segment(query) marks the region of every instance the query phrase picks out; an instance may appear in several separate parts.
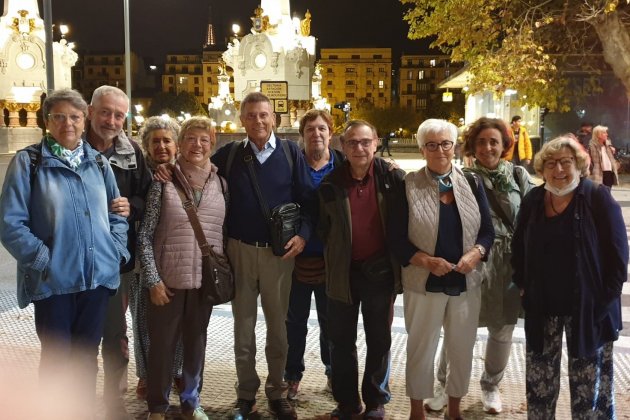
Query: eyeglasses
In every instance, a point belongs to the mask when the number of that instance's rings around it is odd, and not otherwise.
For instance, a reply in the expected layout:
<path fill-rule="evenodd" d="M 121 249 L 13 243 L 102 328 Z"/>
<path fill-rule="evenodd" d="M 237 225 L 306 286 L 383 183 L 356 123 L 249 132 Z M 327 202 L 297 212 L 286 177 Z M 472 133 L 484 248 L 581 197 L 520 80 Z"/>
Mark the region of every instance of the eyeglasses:
<path fill-rule="evenodd" d="M 573 165 L 575 161 L 575 159 L 571 157 L 565 157 L 567 158 L 557 159 L 559 160 L 552 159 L 544 161 L 543 165 L 545 169 L 549 169 L 551 170 L 555 169 L 558 164 L 559 163 L 563 169 L 570 169 Z"/>
<path fill-rule="evenodd" d="M 69 119 L 72 124 L 77 124 L 84 120 L 84 115 L 80 114 L 75 114 L 55 113 L 48 113 L 48 119 L 52 121 L 56 124 L 64 124 Z"/>
<path fill-rule="evenodd" d="M 186 136 L 184 139 L 185 142 L 191 145 L 193 145 L 199 143 L 203 146 L 209 146 L 211 145 L 211 141 L 210 137 L 202 137 L 190 136 Z"/>
<path fill-rule="evenodd" d="M 360 145 L 364 148 L 368 147 L 372 144 L 373 140 L 374 139 L 363 139 L 361 140 L 348 140 L 344 141 L 344 144 L 351 148 L 355 148 L 359 146 Z"/>
<path fill-rule="evenodd" d="M 455 142 L 449 141 L 444 141 L 440 143 L 434 142 L 425 143 L 424 146 L 425 149 L 431 152 L 436 152 L 439 146 L 443 151 L 447 151 L 451 149 L 453 147 L 454 143 Z"/>

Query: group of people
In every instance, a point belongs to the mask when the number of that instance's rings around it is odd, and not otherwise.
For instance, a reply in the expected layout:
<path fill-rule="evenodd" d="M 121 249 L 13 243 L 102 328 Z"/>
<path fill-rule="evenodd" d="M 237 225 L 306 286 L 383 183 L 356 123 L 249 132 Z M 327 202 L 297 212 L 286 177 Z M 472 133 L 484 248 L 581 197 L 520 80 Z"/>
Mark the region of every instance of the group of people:
<path fill-rule="evenodd" d="M 253 419 L 261 380 L 256 368 L 256 327 L 259 299 L 266 325 L 265 353 L 268 369 L 264 389 L 270 412 L 281 420 L 298 418 L 292 401 L 299 397 L 311 300 L 314 294 L 320 331 L 320 350 L 327 386 L 337 404 L 329 418 L 347 420 L 362 413 L 364 419 L 384 419 L 389 390 L 391 327 L 396 294 L 403 294 L 407 343 L 406 386 L 412 420 L 427 418 L 425 410 L 443 410 L 445 419 L 462 419 L 460 400 L 468 393 L 477 327 L 487 327 L 489 333 L 481 382 L 483 410 L 495 414 L 503 411 L 499 386 L 508 362 L 515 325 L 524 308 L 526 340 L 526 386 L 530 418 L 553 418 L 558 394 L 563 330 L 567 335 L 572 414 L 576 418 L 614 418 L 612 344 L 621 328 L 620 293 L 627 275 L 628 245 L 622 214 L 609 189 L 587 179 L 591 158 L 575 140 L 566 136 L 547 142 L 532 163 L 545 184 L 536 187 L 526 169 L 508 159 L 511 150 L 520 150 L 525 142 L 498 119 L 480 118 L 465 130 L 464 153 L 475 161 L 463 170 L 452 163 L 459 129 L 446 120 L 428 119 L 418 127 L 417 140 L 427 166 L 407 174 L 377 155 L 378 129 L 365 120 L 350 120 L 341 133 L 341 151 L 332 148 L 333 120 L 326 111 L 308 110 L 299 123 L 303 147 L 274 135 L 276 117 L 268 97 L 252 92 L 241 101 L 241 122 L 248 137 L 215 150 L 216 134 L 208 117 L 193 117 L 182 124 L 159 117 L 148 118 L 140 134 L 144 151 L 121 130 L 130 104 L 123 91 L 107 86 L 96 89 L 89 107 L 77 92 L 62 89 L 49 95 L 42 106 L 48 133 L 39 144 L 18 152 L 9 167 L 0 199 L 0 240 L 18 262 L 18 300 L 21 308 L 34 303 L 36 330 L 41 343 L 40 375 L 43 383 L 65 379 L 80 398 L 75 418 L 90 418 L 95 398 L 98 347 L 102 339 L 105 380 L 104 396 L 108 419 L 128 418 L 123 398 L 127 388 L 128 346 L 124 316 L 128 305 L 132 308 L 138 398 L 146 399 L 150 419 L 164 419 L 173 387 L 178 393 L 184 419 L 207 419 L 201 401 L 207 332 L 212 308 L 203 298 L 202 251 L 187 208 L 193 207 L 206 240 L 216 253 L 227 255 L 235 276 L 235 296 L 233 302 L 237 416 Z M 286 244 L 284 256 L 275 255 L 263 205 L 272 208 L 285 203 L 300 204 L 299 230 Z M 363 320 L 367 352 L 361 386 L 356 342 L 359 312 Z M 442 329 L 443 341 L 435 387 L 434 364 Z"/>

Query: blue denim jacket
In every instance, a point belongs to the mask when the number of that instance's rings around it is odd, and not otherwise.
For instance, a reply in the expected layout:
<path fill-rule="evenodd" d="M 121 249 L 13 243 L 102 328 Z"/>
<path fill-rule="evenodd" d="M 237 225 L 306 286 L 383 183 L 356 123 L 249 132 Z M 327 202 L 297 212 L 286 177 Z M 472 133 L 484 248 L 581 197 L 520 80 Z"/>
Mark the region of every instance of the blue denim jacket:
<path fill-rule="evenodd" d="M 30 302 L 47 298 L 52 295 L 74 293 L 102 286 L 114 290 L 119 286 L 119 269 L 121 262 L 127 261 L 130 257 L 126 247 L 128 225 L 125 218 L 109 212 L 109 202 L 120 195 L 114 175 L 105 158 L 102 170 L 95 158 L 97 152 L 84 141 L 85 158 L 76 171 L 51 153 L 44 140 L 41 147 L 41 160 L 31 183 L 31 161 L 27 151 L 19 151 L 9 165 L 0 198 L 0 241 L 17 261 L 17 295 L 20 308 L 26 307 Z"/>

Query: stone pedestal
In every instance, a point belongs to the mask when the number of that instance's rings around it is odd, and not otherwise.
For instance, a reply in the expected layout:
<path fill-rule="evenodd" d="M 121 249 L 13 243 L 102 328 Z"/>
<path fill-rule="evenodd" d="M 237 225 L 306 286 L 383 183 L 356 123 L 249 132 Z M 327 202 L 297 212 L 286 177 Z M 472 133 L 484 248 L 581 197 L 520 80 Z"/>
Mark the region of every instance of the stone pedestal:
<path fill-rule="evenodd" d="M 283 114 L 281 114 L 281 118 L 280 125 L 279 127 L 284 128 L 289 128 L 291 127 L 291 123 L 289 114 L 285 113 Z"/>
<path fill-rule="evenodd" d="M 40 128 L 26 127 L 0 127 L 0 153 L 13 153 L 26 147 L 32 144 L 39 143 L 42 138 L 42 131 Z"/>

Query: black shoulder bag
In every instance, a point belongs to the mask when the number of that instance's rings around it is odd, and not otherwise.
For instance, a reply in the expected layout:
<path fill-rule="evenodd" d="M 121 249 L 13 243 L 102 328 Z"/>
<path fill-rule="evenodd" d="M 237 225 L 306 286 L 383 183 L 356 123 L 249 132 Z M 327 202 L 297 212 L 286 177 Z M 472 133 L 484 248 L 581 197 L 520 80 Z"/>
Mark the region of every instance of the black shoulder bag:
<path fill-rule="evenodd" d="M 208 244 L 197 214 L 197 209 L 193 199 L 193 192 L 179 168 L 173 167 L 174 174 L 173 183 L 187 214 L 200 249 L 202 253 L 202 279 L 201 294 L 206 302 L 212 306 L 229 302 L 234 299 L 235 293 L 235 285 L 234 276 L 225 248 L 223 254 L 219 254 L 214 251 L 212 246 Z M 219 182 L 224 193 L 224 185 L 219 177 Z"/>
<path fill-rule="evenodd" d="M 286 203 L 277 206 L 270 211 L 266 201 L 262 194 L 255 171 L 253 161 L 254 157 L 250 147 L 245 147 L 246 151 L 243 158 L 248 170 L 251 182 L 258 199 L 261 210 L 267 222 L 270 231 L 272 250 L 273 254 L 277 256 L 283 256 L 287 251 L 285 247 L 289 240 L 298 234 L 301 226 L 300 207 L 298 203 Z M 282 147 L 287 147 L 283 144 Z"/>

